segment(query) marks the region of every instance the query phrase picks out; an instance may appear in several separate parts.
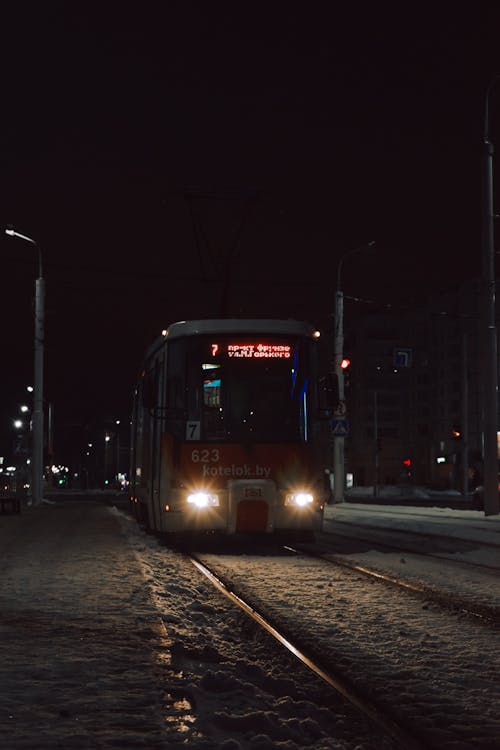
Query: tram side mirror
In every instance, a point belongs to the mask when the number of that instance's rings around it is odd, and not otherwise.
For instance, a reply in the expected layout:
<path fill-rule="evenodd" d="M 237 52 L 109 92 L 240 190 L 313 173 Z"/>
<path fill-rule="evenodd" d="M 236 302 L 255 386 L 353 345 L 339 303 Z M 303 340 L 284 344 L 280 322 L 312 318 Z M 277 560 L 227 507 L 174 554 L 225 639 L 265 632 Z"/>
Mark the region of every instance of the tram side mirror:
<path fill-rule="evenodd" d="M 318 401 L 320 417 L 327 419 L 332 417 L 339 403 L 339 389 L 338 376 L 334 373 L 330 373 L 320 377 L 318 383 Z"/>

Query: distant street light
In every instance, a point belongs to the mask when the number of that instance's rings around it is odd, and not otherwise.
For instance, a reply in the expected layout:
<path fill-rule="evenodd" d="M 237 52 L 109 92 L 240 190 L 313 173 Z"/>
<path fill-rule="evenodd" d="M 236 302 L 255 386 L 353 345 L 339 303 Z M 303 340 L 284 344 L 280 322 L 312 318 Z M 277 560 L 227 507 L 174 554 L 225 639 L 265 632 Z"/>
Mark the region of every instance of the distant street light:
<path fill-rule="evenodd" d="M 35 282 L 35 314 L 34 337 L 34 384 L 33 391 L 34 397 L 33 401 L 34 405 L 32 422 L 33 426 L 33 453 L 32 476 L 32 502 L 36 505 L 41 503 L 43 498 L 43 463 L 44 443 L 43 380 L 44 358 L 44 337 L 45 285 L 42 268 L 42 255 L 40 247 L 36 241 L 25 235 L 18 233 L 13 228 L 9 228 L 4 231 L 7 235 L 21 239 L 34 245 L 38 252 L 38 277 Z"/>
<path fill-rule="evenodd" d="M 341 289 L 341 274 L 344 260 L 352 255 L 375 245 L 375 241 L 371 241 L 345 253 L 339 260 L 337 270 L 337 283 L 335 299 L 334 344 L 334 371 L 337 377 L 338 385 L 338 395 L 341 415 L 344 420 L 346 416 L 345 404 L 343 355 L 344 335 L 343 310 L 343 293 Z M 341 429 L 338 434 L 334 434 L 334 503 L 344 502 L 345 473 L 344 458 L 344 450 L 345 432 Z"/>
<path fill-rule="evenodd" d="M 116 434 L 116 479 L 117 483 L 119 482 L 120 464 L 120 421 L 118 418 L 115 422 L 117 427 Z"/>
<path fill-rule="evenodd" d="M 106 486 L 108 483 L 108 477 L 107 479 L 108 471 L 108 444 L 111 439 L 110 435 L 106 432 L 104 441 L 104 485 Z"/>
<path fill-rule="evenodd" d="M 497 74 L 490 83 L 486 91 L 485 102 L 483 144 L 484 148 L 483 161 L 483 204 L 482 208 L 483 234 L 482 273 L 484 285 L 484 325 L 483 340 L 485 364 L 485 377 L 483 409 L 484 469 L 484 515 L 497 515 L 499 511 L 498 472 L 498 445 L 497 441 L 498 423 L 498 378 L 495 288 L 494 212 L 493 201 L 493 146 L 489 137 L 489 97 L 493 87 L 500 78 Z"/>

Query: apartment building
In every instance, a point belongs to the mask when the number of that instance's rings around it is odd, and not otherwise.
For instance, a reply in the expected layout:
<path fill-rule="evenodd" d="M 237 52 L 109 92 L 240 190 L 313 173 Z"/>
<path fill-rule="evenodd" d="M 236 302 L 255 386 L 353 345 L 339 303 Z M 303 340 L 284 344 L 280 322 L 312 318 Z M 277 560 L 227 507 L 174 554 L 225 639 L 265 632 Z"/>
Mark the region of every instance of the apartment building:
<path fill-rule="evenodd" d="M 431 299 L 421 307 L 375 308 L 351 318 L 345 316 L 345 352 L 351 360 L 346 391 L 350 430 L 346 442 L 346 471 L 352 474 L 356 485 L 377 485 L 407 482 L 461 490 L 466 482 L 470 485 L 477 481 L 482 469 L 482 388 L 480 326 L 480 284 L 472 280 L 458 290 Z"/>

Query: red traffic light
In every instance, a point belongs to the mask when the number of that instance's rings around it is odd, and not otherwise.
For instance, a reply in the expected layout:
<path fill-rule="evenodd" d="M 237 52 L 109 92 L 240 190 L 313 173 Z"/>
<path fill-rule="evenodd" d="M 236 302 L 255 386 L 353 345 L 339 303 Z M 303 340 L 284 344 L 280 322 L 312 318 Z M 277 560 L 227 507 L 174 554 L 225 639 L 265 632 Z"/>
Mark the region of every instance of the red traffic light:
<path fill-rule="evenodd" d="M 351 364 L 350 359 L 346 358 L 343 358 L 340 363 L 340 367 L 344 370 L 346 370 L 350 365 Z"/>
<path fill-rule="evenodd" d="M 406 458 L 403 460 L 403 464 L 408 467 L 411 466 L 411 460 L 410 458 Z"/>

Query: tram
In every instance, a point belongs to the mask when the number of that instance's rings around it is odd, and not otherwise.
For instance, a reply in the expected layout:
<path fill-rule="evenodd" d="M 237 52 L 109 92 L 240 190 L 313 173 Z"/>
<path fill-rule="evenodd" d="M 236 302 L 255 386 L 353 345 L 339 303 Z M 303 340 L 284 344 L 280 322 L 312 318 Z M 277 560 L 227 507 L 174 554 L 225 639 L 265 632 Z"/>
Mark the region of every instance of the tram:
<path fill-rule="evenodd" d="M 324 403 L 318 375 L 318 334 L 309 323 L 291 320 L 253 319 L 210 319 L 175 322 L 146 351 L 134 393 L 131 427 L 130 499 L 135 517 L 145 528 L 161 535 L 188 532 L 257 533 L 268 534 L 291 530 L 311 535 L 322 528 L 324 506 L 330 492 L 325 470 L 329 434 L 328 403 Z"/>

